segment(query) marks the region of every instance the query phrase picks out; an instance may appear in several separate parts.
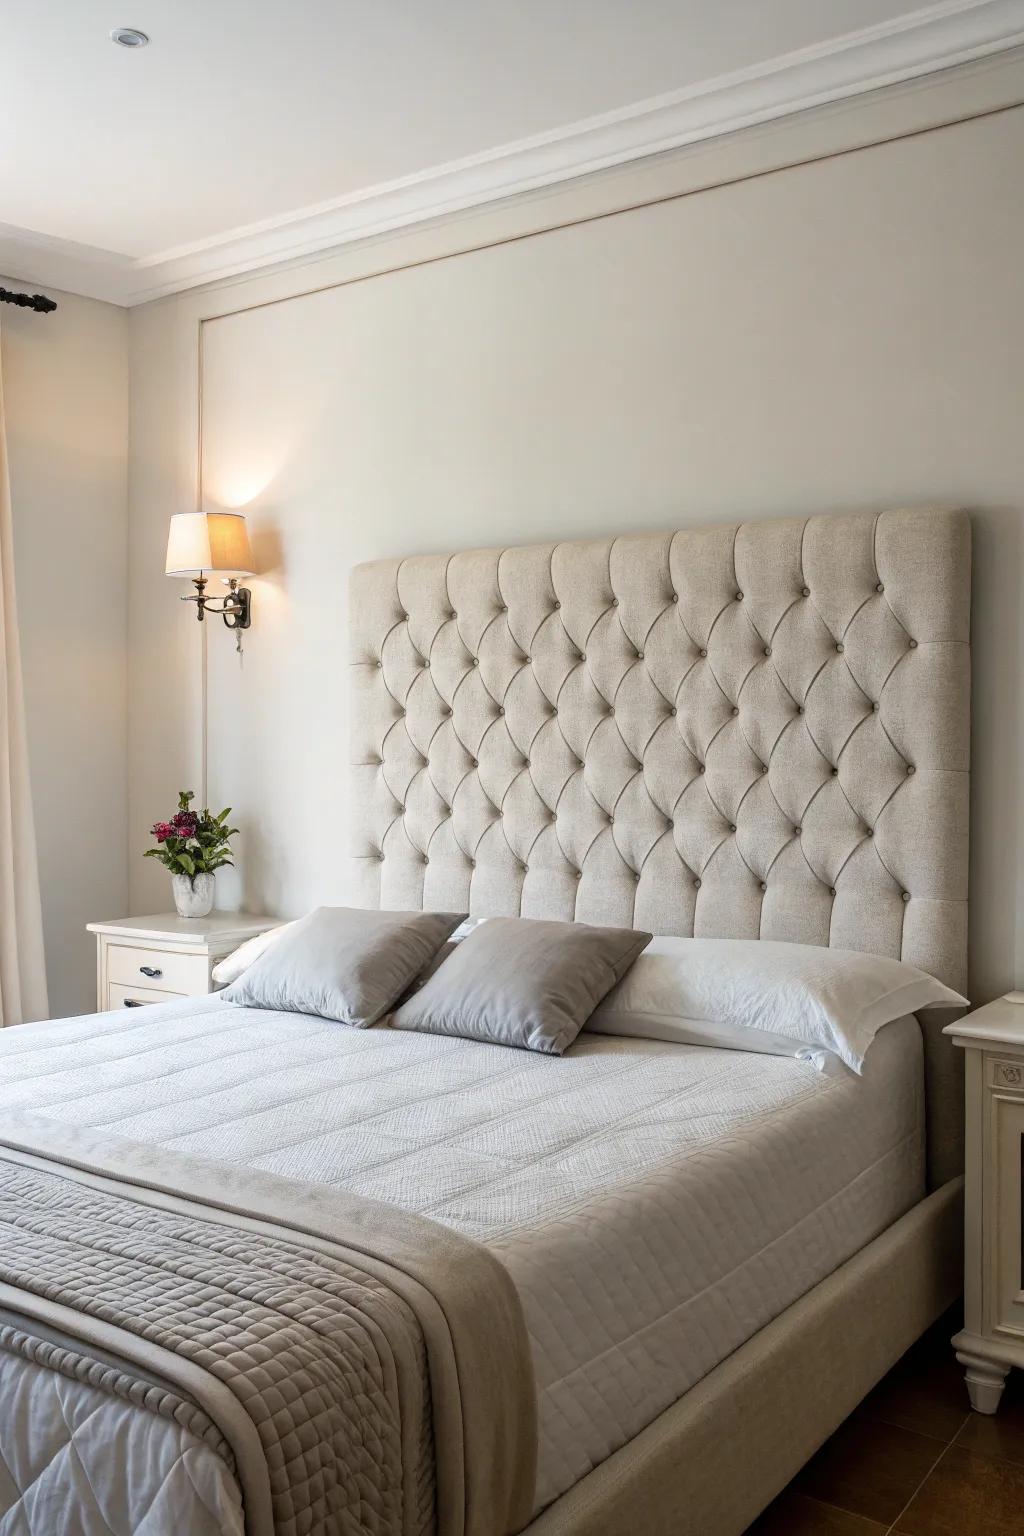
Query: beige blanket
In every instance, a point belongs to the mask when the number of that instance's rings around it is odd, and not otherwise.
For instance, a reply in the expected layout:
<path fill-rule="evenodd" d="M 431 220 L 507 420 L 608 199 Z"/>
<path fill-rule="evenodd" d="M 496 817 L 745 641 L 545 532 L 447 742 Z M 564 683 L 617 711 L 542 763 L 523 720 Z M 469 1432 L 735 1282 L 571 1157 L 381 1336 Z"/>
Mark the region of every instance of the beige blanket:
<path fill-rule="evenodd" d="M 484 1248 L 428 1220 L 353 1194 L 172 1154 L 151 1146 L 15 1112 L 0 1127 L 0 1304 L 150 1372 L 208 1415 L 231 1451 L 251 1536 L 373 1531 L 385 1536 L 509 1536 L 527 1523 L 533 1506 L 536 1447 L 535 1397 L 529 1344 L 516 1291 L 504 1268 Z"/>

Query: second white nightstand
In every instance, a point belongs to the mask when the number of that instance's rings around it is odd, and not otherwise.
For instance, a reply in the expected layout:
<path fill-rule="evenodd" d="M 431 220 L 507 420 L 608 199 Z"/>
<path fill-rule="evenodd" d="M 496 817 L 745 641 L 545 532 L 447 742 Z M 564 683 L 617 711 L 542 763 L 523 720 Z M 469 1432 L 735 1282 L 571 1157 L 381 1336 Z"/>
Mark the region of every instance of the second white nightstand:
<path fill-rule="evenodd" d="M 995 1413 L 1010 1366 L 1024 1367 L 1024 1258 L 1022 1213 L 1024 1153 L 1024 1003 L 1002 998 L 977 1010 L 948 1026 L 945 1031 L 966 1054 L 965 1327 L 952 1341 L 963 1366 L 973 1408 L 982 1413 Z"/>
<path fill-rule="evenodd" d="M 89 931 L 97 935 L 97 1011 L 170 1001 L 174 997 L 204 995 L 214 990 L 211 975 L 213 965 L 248 938 L 278 924 L 282 919 L 239 913 L 212 913 L 203 919 L 184 919 L 172 913 L 87 924 Z"/>

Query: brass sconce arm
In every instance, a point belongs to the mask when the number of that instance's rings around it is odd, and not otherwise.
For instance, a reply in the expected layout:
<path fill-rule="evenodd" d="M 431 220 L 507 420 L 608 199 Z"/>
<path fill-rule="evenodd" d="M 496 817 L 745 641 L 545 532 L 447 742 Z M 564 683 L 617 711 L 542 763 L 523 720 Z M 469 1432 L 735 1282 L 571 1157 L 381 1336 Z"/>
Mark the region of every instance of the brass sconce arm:
<path fill-rule="evenodd" d="M 251 590 L 239 586 L 237 578 L 231 577 L 228 582 L 229 594 L 220 600 L 206 597 L 207 578 L 200 576 L 192 579 L 197 591 L 193 594 L 183 595 L 180 600 L 197 603 L 197 618 L 202 623 L 207 612 L 221 616 L 227 628 L 239 630 L 249 629 L 251 623 Z"/>

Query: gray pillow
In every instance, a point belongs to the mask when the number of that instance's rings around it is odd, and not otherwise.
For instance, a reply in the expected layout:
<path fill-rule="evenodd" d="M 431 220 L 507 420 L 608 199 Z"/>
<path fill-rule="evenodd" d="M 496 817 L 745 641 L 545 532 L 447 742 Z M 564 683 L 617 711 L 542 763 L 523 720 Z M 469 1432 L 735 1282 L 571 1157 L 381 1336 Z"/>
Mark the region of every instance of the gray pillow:
<path fill-rule="evenodd" d="M 220 994 L 222 999 L 241 1006 L 315 1015 L 358 1027 L 368 1027 L 382 1017 L 431 960 L 466 914 L 401 912 L 321 907 L 291 927 Z"/>
<path fill-rule="evenodd" d="M 651 933 L 562 922 L 495 917 L 475 928 L 392 1017 L 392 1028 L 456 1036 L 560 1055 L 574 1040 L 591 1013 L 652 939 Z"/>

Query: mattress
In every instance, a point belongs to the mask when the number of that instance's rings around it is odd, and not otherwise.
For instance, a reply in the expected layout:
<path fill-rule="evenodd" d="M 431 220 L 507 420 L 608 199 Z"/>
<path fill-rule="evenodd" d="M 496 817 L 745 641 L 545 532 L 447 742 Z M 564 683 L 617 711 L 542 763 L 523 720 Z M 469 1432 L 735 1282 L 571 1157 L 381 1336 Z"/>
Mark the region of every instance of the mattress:
<path fill-rule="evenodd" d="M 355 1191 L 432 1218 L 487 1246 L 506 1265 L 521 1298 L 532 1343 L 538 1397 L 539 1461 L 535 1506 L 542 1508 L 633 1436 L 754 1333 L 908 1210 L 924 1193 L 923 1075 L 920 1030 L 912 1018 L 890 1025 L 876 1039 L 861 1079 L 831 1058 L 825 1069 L 787 1058 L 586 1035 L 562 1058 L 381 1028 L 360 1032 L 304 1016 L 232 1008 L 213 997 L 0 1032 L 0 1110 L 15 1107 L 199 1157 Z"/>

